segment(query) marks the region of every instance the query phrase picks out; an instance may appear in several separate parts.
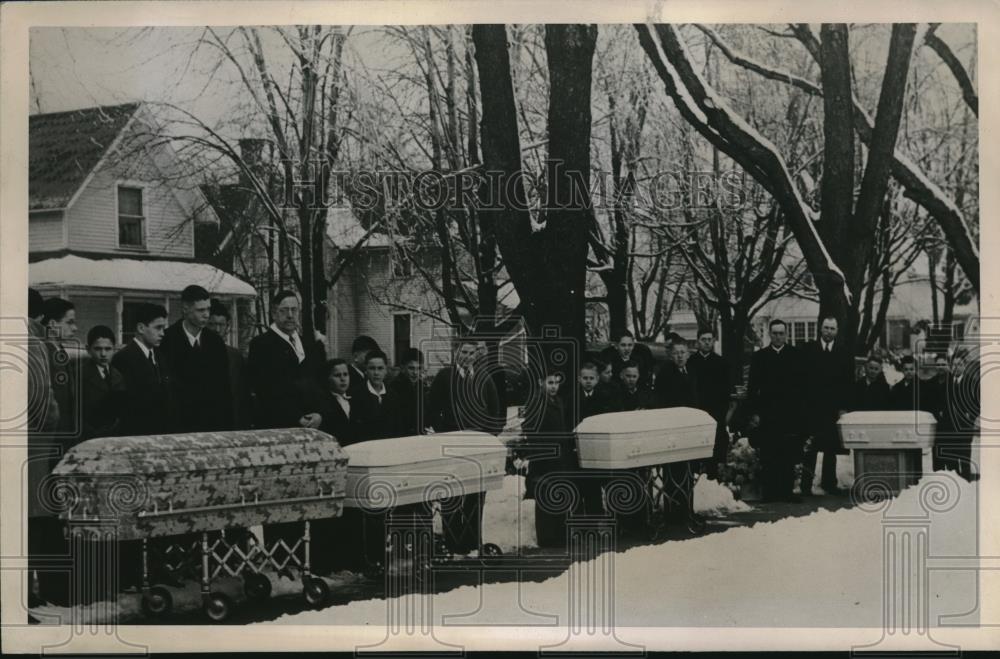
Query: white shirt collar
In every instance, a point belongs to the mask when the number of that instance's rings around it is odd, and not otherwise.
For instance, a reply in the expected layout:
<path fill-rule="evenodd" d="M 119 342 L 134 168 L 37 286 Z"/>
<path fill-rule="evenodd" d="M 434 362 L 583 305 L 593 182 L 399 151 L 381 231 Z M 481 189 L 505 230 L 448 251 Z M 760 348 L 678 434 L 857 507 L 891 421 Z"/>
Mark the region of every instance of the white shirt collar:
<path fill-rule="evenodd" d="M 464 367 L 459 366 L 457 367 L 458 373 L 461 377 L 468 377 L 473 375 L 474 373 L 472 366 L 469 365 Z"/>
<path fill-rule="evenodd" d="M 290 343 L 292 343 L 291 335 L 286 333 L 280 329 L 278 327 L 274 322 L 270 326 L 271 330 Z"/>
<path fill-rule="evenodd" d="M 152 348 L 147 347 L 137 336 L 132 340 L 138 345 L 140 349 L 143 353 L 145 358 L 148 359 Z M 154 357 L 155 360 L 155 354 Z"/>
<path fill-rule="evenodd" d="M 192 335 L 187 329 L 182 320 L 182 326 L 183 330 L 187 337 L 190 345 L 193 347 L 195 343 L 199 338 L 201 333 L 200 328 L 198 332 L 199 333 Z"/>
<path fill-rule="evenodd" d="M 366 380 L 366 385 L 368 389 L 372 394 L 381 397 L 383 396 L 388 392 L 383 381 L 381 391 L 375 390 L 372 385 L 371 382 Z"/>
<path fill-rule="evenodd" d="M 780 354 L 780 352 L 784 349 L 787 344 L 782 345 L 780 348 L 773 345 L 773 344 L 770 346 L 776 353 Z"/>

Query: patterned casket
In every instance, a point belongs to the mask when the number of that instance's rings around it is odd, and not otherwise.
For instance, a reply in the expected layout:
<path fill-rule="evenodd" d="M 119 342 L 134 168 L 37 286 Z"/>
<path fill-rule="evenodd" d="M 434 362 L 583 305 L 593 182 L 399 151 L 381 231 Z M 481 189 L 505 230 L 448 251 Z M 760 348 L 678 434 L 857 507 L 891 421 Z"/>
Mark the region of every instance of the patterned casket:
<path fill-rule="evenodd" d="M 77 529 L 104 528 L 117 523 L 119 539 L 124 540 L 331 517 L 341 515 L 347 472 L 347 456 L 334 438 L 318 430 L 303 428 L 278 429 L 103 438 L 84 441 L 67 452 L 53 472 L 63 509 L 61 517 Z"/>
<path fill-rule="evenodd" d="M 858 411 L 843 414 L 837 424 L 845 449 L 927 449 L 932 448 L 936 426 L 935 418 L 932 413 L 921 411 Z"/>
<path fill-rule="evenodd" d="M 576 430 L 578 455 L 581 468 L 606 469 L 625 469 L 708 458 L 712 457 L 717 422 L 707 413 L 694 408 L 675 407 L 671 408 L 608 413 L 591 416 L 581 421 Z"/>
<path fill-rule="evenodd" d="M 436 500 L 469 493 L 500 489 L 505 475 L 506 446 L 492 434 L 473 431 L 456 431 L 437 434 L 373 440 L 350 445 L 344 448 L 350 459 L 346 488 L 345 505 L 349 507 L 379 509 Z"/>

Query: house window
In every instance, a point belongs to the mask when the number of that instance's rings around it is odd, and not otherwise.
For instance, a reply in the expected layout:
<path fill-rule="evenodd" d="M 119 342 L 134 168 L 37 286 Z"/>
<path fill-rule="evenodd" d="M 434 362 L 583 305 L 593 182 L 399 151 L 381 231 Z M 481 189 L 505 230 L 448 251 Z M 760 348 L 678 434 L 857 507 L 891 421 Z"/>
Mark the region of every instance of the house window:
<path fill-rule="evenodd" d="M 395 362 L 399 364 L 404 354 L 411 346 L 410 340 L 411 324 L 411 314 L 395 314 L 393 317 L 393 341 Z"/>
<path fill-rule="evenodd" d="M 413 272 L 413 267 L 409 257 L 397 253 L 390 256 L 392 263 L 392 272 L 394 277 L 411 277 Z"/>
<path fill-rule="evenodd" d="M 817 323 L 814 321 L 796 321 L 791 323 L 792 329 L 791 341 L 793 345 L 805 343 L 807 341 L 816 339 L 817 333 Z"/>
<path fill-rule="evenodd" d="M 910 328 L 908 320 L 890 320 L 888 323 L 888 341 L 890 349 L 908 349 L 910 346 Z"/>
<path fill-rule="evenodd" d="M 118 186 L 118 213 L 119 235 L 119 247 L 144 247 L 144 242 L 143 222 L 144 224 L 142 189 L 132 187 Z"/>

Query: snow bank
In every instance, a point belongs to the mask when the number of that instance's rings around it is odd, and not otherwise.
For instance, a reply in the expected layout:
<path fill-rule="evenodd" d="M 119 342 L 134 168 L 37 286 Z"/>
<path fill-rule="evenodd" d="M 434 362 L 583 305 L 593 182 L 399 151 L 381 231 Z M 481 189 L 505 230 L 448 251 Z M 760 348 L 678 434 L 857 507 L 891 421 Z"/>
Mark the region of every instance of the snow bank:
<path fill-rule="evenodd" d="M 694 508 L 697 513 L 709 516 L 720 516 L 732 512 L 744 512 L 753 509 L 746 503 L 735 499 L 731 489 L 702 475 L 697 482 L 694 489 Z"/>
<path fill-rule="evenodd" d="M 893 516 L 928 519 L 927 544 L 931 556 L 975 556 L 976 487 L 947 474 L 932 474 L 891 502 L 886 510 L 858 507 L 833 511 L 823 509 L 806 516 L 741 527 L 688 540 L 634 548 L 619 554 L 607 554 L 544 582 L 502 583 L 463 587 L 433 596 L 434 623 L 440 625 L 443 616 L 474 616 L 478 622 L 500 624 L 529 615 L 556 614 L 563 625 L 569 614 L 571 583 L 577 570 L 607 574 L 606 561 L 614 561 L 612 593 L 618 629 L 631 626 L 790 627 L 882 627 L 883 621 L 885 534 Z M 958 571 L 937 578 L 932 572 L 925 586 L 930 618 L 973 610 L 976 603 L 976 573 Z M 283 617 L 271 624 L 310 624 L 385 625 L 391 601 L 367 600 Z M 949 506 L 937 506 L 943 512 L 927 514 L 921 503 L 936 486 L 953 492 Z"/>
<path fill-rule="evenodd" d="M 488 492 L 483 515 L 483 541 L 497 544 L 503 551 L 507 552 L 519 547 L 537 547 L 534 523 L 534 500 L 523 500 L 525 478 L 520 475 L 509 475 L 504 478 L 503 489 Z"/>

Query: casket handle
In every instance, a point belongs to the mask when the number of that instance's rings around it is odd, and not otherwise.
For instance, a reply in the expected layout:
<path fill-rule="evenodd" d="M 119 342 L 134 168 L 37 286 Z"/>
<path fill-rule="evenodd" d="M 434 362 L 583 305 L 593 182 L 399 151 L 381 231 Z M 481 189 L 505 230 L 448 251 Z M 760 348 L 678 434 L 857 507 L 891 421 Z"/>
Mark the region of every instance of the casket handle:
<path fill-rule="evenodd" d="M 259 503 L 259 485 L 255 483 L 241 483 L 239 487 L 241 492 L 241 503 L 245 504 L 248 495 L 253 494 L 253 503 Z"/>
<path fill-rule="evenodd" d="M 173 512 L 173 502 L 174 492 L 164 490 L 154 494 L 154 514 L 159 512 L 160 505 L 166 505 L 169 512 Z"/>

